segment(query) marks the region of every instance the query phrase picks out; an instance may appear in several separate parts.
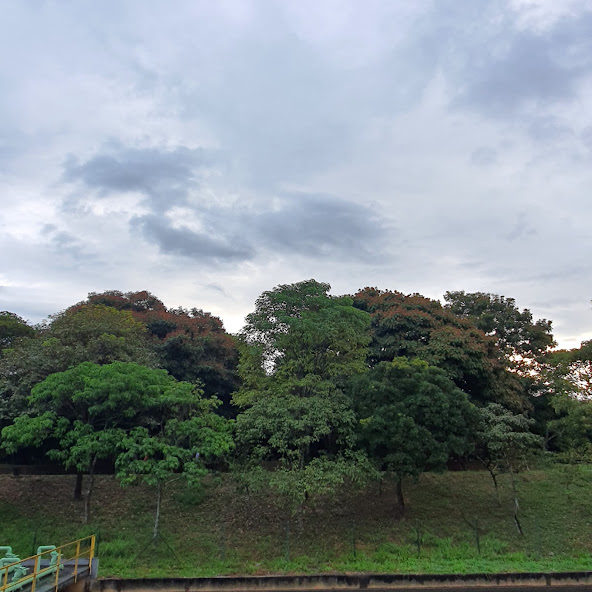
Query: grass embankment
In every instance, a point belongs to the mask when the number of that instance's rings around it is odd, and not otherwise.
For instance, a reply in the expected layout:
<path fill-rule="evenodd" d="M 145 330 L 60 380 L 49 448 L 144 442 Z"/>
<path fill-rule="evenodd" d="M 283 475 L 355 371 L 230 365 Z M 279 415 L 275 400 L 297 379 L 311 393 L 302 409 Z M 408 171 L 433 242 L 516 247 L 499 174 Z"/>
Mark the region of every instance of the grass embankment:
<path fill-rule="evenodd" d="M 402 520 L 395 517 L 393 486 L 374 484 L 363 491 L 348 490 L 305 509 L 302 518 L 290 518 L 271 495 L 238 493 L 230 478 L 211 482 L 203 491 L 171 487 L 166 494 L 161 523 L 163 537 L 157 546 L 150 545 L 154 506 L 153 492 L 145 487 L 121 489 L 112 476 L 98 477 L 92 504 L 90 525 L 81 525 L 83 503 L 72 501 L 73 476 L 0 476 L 0 544 L 11 544 L 21 557 L 31 555 L 33 545 L 64 543 L 91 532 L 99 535 L 100 576 L 142 577 L 207 576 L 222 574 L 245 574 L 334 572 L 465 573 L 484 572 L 592 570 L 592 467 L 559 467 L 522 473 L 519 479 L 520 516 L 525 536 L 519 536 L 513 520 L 513 504 L 508 477 L 500 476 L 501 506 L 497 503 L 491 480 L 486 472 L 454 472 L 423 475 L 419 482 L 406 484 L 407 514 Z M 479 530 L 480 553 L 477 548 L 475 527 Z"/>

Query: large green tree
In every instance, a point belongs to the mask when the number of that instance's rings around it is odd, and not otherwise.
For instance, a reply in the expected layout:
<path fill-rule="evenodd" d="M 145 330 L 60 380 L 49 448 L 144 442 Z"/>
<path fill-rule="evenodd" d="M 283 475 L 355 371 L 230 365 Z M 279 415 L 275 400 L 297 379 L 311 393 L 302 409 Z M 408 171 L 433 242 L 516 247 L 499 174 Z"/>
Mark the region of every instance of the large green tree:
<path fill-rule="evenodd" d="M 2 429 L 2 444 L 4 449 L 11 452 L 23 447 L 34 448 L 46 448 L 49 457 L 61 463 L 64 467 L 89 476 L 85 504 L 85 521 L 88 517 L 95 465 L 101 459 L 115 459 L 125 437 L 135 428 L 144 427 L 149 433 L 160 430 L 164 421 L 177 416 L 181 409 L 195 409 L 202 396 L 191 383 L 178 382 L 165 371 L 147 368 L 134 363 L 116 362 L 102 366 L 87 361 L 69 370 L 53 374 L 34 387 L 28 401 L 30 412 L 16 418 L 13 424 Z"/>
<path fill-rule="evenodd" d="M 175 391 L 190 391 L 194 388 L 189 383 L 178 383 L 163 370 L 155 370 L 132 363 L 116 362 L 102 366 L 87 361 L 71 369 L 52 374 L 34 387 L 28 401 L 29 413 L 16 417 L 13 423 L 2 430 L 2 445 L 5 450 L 13 452 L 22 447 L 35 448 L 46 448 L 48 457 L 61 463 L 68 469 L 75 469 L 79 475 L 86 473 L 89 477 L 84 514 L 87 518 L 95 465 L 98 460 L 113 457 L 120 441 L 127 431 L 137 426 L 158 423 L 168 398 L 174 398 Z M 82 480 L 78 477 L 75 498 L 79 495 Z"/>
<path fill-rule="evenodd" d="M 236 431 L 240 451 L 256 466 L 263 460 L 276 460 L 280 469 L 268 475 L 272 485 L 300 504 L 311 494 L 331 487 L 353 473 L 353 452 L 355 432 L 355 417 L 343 388 L 351 376 L 365 371 L 366 347 L 368 343 L 369 315 L 354 308 L 350 298 L 329 296 L 330 285 L 312 280 L 289 285 L 282 285 L 261 295 L 241 334 L 242 341 L 240 371 L 244 386 L 235 394 L 235 401 L 243 410 L 237 418 Z"/>
<path fill-rule="evenodd" d="M 51 321 L 41 326 L 33 337 L 21 339 L 0 357 L 0 427 L 7 424 L 15 417 L 26 410 L 26 400 L 34 386 L 51 374 L 72 368 L 83 362 L 106 364 L 116 361 L 133 362 L 148 366 L 155 366 L 156 359 L 148 341 L 145 327 L 127 311 L 119 311 L 102 305 L 82 305 L 49 317 Z"/>
<path fill-rule="evenodd" d="M 484 292 L 467 293 L 463 291 L 447 291 L 444 296 L 446 303 L 446 308 L 459 317 L 471 320 L 474 324 L 486 334 L 492 336 L 501 351 L 514 368 L 521 368 L 530 364 L 556 344 L 552 334 L 552 322 L 546 319 L 534 320 L 532 314 L 529 309 L 520 310 L 516 305 L 515 299 Z"/>
<path fill-rule="evenodd" d="M 592 392 L 592 340 L 583 342 L 579 348 L 558 350 L 547 353 L 543 358 L 540 368 L 543 396 L 552 414 L 546 409 L 546 430 L 547 440 L 551 449 L 573 458 L 589 459 L 592 455 L 592 407 L 590 403 Z"/>
<path fill-rule="evenodd" d="M 227 416 L 234 415 L 234 409 L 230 406 L 231 393 L 238 388 L 238 351 L 234 338 L 225 331 L 221 319 L 199 309 L 167 308 L 161 300 L 148 291 L 132 292 L 108 291 L 101 293 L 90 293 L 84 304 L 102 305 L 122 311 L 128 311 L 134 318 L 145 326 L 159 366 L 165 369 L 178 380 L 196 382 L 202 385 L 206 396 L 215 396 L 223 402 L 218 411 Z"/>
<path fill-rule="evenodd" d="M 439 302 L 417 294 L 408 295 L 395 291 L 366 288 L 354 295 L 354 305 L 372 315 L 372 340 L 369 351 L 368 363 L 372 366 L 384 361 L 391 362 L 395 357 L 419 358 L 444 370 L 460 389 L 468 393 L 474 402 L 500 401 L 518 407 L 523 405 L 521 390 L 500 362 L 500 356 L 494 339 L 485 335 L 471 320 L 462 318 L 442 306 Z"/>
<path fill-rule="evenodd" d="M 429 470 L 444 470 L 451 455 L 464 455 L 472 450 L 471 431 L 476 419 L 476 408 L 470 403 L 466 394 L 458 388 L 442 369 L 428 365 L 425 361 L 417 359 L 396 358 L 393 362 L 381 362 L 371 370 L 352 381 L 350 392 L 359 422 L 361 444 L 378 469 L 394 476 L 396 481 L 398 512 L 403 512 L 405 506 L 402 485 L 404 477 L 416 478 L 423 472 Z"/>
<path fill-rule="evenodd" d="M 35 329 L 26 322 L 23 318 L 16 314 L 8 311 L 0 311 L 0 355 L 4 349 L 10 348 L 14 345 L 21 339 L 27 337 L 32 337 L 35 333 Z"/>

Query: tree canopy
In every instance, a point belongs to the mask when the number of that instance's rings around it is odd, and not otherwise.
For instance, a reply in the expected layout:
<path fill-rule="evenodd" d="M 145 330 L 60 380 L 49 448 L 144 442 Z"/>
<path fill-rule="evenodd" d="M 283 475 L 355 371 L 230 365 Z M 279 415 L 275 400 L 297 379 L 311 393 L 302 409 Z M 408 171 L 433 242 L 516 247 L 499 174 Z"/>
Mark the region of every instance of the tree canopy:
<path fill-rule="evenodd" d="M 555 344 L 552 333 L 552 322 L 545 319 L 534 320 L 531 312 L 527 309 L 520 310 L 516 305 L 515 299 L 483 292 L 467 293 L 463 291 L 447 291 L 444 296 L 447 308 L 460 318 L 470 319 L 484 333 L 493 337 L 501 351 L 517 366 L 524 361 L 537 359 Z"/>
<path fill-rule="evenodd" d="M 372 341 L 370 345 L 368 362 L 372 366 L 384 361 L 389 362 L 397 357 L 418 358 L 444 370 L 457 386 L 471 396 L 472 400 L 479 402 L 498 401 L 510 405 L 522 407 L 522 393 L 504 371 L 494 339 L 486 335 L 469 320 L 459 317 L 436 301 L 417 294 L 407 295 L 394 291 L 366 288 L 354 295 L 354 305 L 372 315 Z"/>
<path fill-rule="evenodd" d="M 369 315 L 354 308 L 351 299 L 345 297 L 333 298 L 328 293 L 331 286 L 312 280 L 290 285 L 283 285 L 261 295 L 256 302 L 256 310 L 247 317 L 247 324 L 241 334 L 242 341 L 240 371 L 244 386 L 235 395 L 235 402 L 244 409 L 237 418 L 237 441 L 242 450 L 247 450 L 251 461 L 258 462 L 264 459 L 277 460 L 283 470 L 298 471 L 301 477 L 293 482 L 300 487 L 292 494 L 302 500 L 320 482 L 327 465 L 320 460 L 329 457 L 341 460 L 337 466 L 344 466 L 344 454 L 351 452 L 354 443 L 355 417 L 342 388 L 345 380 L 355 374 L 365 371 L 366 345 L 368 341 Z M 279 472 L 273 477 L 276 481 L 284 474 Z"/>
<path fill-rule="evenodd" d="M 217 396 L 222 402 L 222 410 L 226 416 L 233 414 L 230 404 L 231 393 L 238 388 L 237 366 L 238 362 L 238 352 L 234 339 L 226 332 L 220 319 L 200 309 L 167 308 L 157 297 L 147 291 L 133 292 L 108 291 L 101 293 L 90 293 L 84 304 L 105 306 L 121 311 L 127 311 L 145 327 L 159 366 L 165 369 L 178 380 L 201 383 L 206 396 Z"/>
<path fill-rule="evenodd" d="M 354 379 L 350 392 L 359 423 L 359 430 L 362 446 L 372 460 L 377 463 L 379 469 L 395 475 L 398 485 L 398 500 L 401 510 L 404 506 L 401 482 L 405 476 L 417 477 L 426 470 L 443 470 L 452 455 L 462 456 L 472 450 L 471 431 L 476 419 L 476 410 L 465 393 L 458 388 L 442 369 L 431 366 L 425 361 L 417 359 L 396 358 L 393 362 L 381 362 L 367 373 Z"/>
<path fill-rule="evenodd" d="M 108 364 L 115 361 L 134 362 L 148 366 L 155 366 L 156 360 L 149 346 L 145 327 L 133 318 L 130 312 L 116 310 L 100 305 L 86 305 L 75 307 L 52 316 L 49 323 L 40 327 L 34 336 L 21 340 L 9 350 L 5 351 L 0 361 L 0 426 L 26 409 L 26 400 L 34 386 L 53 373 L 61 372 L 85 362 Z"/>
<path fill-rule="evenodd" d="M 228 432 L 222 419 L 207 418 L 211 425 L 204 423 L 203 419 L 207 414 L 196 415 L 198 411 L 209 411 L 211 405 L 203 403 L 200 392 L 190 383 L 177 381 L 164 370 L 152 369 L 133 363 L 114 362 L 103 366 L 87 361 L 69 370 L 52 374 L 33 388 L 29 401 L 30 412 L 15 418 L 14 423 L 2 430 L 3 448 L 10 452 L 22 447 L 40 447 L 47 444 L 47 455 L 69 468 L 92 475 L 97 460 L 109 458 L 113 460 L 125 450 L 125 442 L 140 429 L 145 437 L 163 433 L 164 425 L 170 433 L 181 419 L 186 433 L 193 428 L 194 434 L 184 434 L 189 441 L 202 443 L 212 441 L 216 426 L 221 431 Z"/>
<path fill-rule="evenodd" d="M 28 324 L 23 318 L 16 314 L 6 311 L 0 311 L 0 355 L 3 350 L 12 347 L 18 340 L 24 337 L 32 337 L 36 330 Z"/>
<path fill-rule="evenodd" d="M 93 475 L 95 463 L 103 458 L 116 465 L 122 484 L 142 481 L 157 488 L 156 534 L 162 487 L 176 478 L 198 479 L 221 456 L 250 483 L 271 486 L 295 510 L 316 494 L 331 492 L 341 483 L 387 473 L 396 479 L 400 507 L 404 505 L 403 478 L 416 478 L 425 470 L 442 470 L 453 457 L 479 458 L 495 477 L 499 470 L 511 472 L 515 501 L 515 521 L 519 525 L 515 474 L 527 451 L 545 444 L 548 450 L 588 458 L 592 449 L 592 412 L 588 401 L 592 383 L 592 340 L 573 350 L 555 350 L 550 320 L 534 320 L 528 309 L 520 310 L 513 299 L 488 293 L 446 292 L 446 305 L 420 295 L 366 287 L 353 296 L 331 296 L 329 284 L 311 279 L 263 291 L 237 337 L 227 333 L 220 319 L 198 308 L 169 308 L 149 291 L 90 293 L 87 299 L 32 327 L 16 314 L 0 312 L 0 425 L 4 450 L 12 451 L 29 446 L 79 473 L 77 483 L 82 484 L 82 473 Z M 92 480 L 88 478 L 87 511 Z"/>

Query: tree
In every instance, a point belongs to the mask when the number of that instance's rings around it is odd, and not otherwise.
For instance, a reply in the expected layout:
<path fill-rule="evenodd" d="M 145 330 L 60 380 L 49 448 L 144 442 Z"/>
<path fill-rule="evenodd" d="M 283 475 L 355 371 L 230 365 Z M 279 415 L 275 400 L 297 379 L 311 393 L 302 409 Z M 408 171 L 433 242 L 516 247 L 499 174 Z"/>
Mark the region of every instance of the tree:
<path fill-rule="evenodd" d="M 226 332 L 220 319 L 199 309 L 168 308 L 155 296 L 148 291 L 132 292 L 109 291 L 101 293 L 90 293 L 87 300 L 78 306 L 88 304 L 105 306 L 129 313 L 146 327 L 152 348 L 158 360 L 158 365 L 166 370 L 178 380 L 198 383 L 202 385 L 206 396 L 215 396 L 223 402 L 219 410 L 224 416 L 234 416 L 234 410 L 230 405 L 231 394 L 239 387 L 237 374 L 238 352 L 234 339 Z"/>
<path fill-rule="evenodd" d="M 141 481 L 156 488 L 155 517 L 153 531 L 153 541 L 158 538 L 163 490 L 166 484 L 183 477 L 190 483 L 200 479 L 207 473 L 207 463 L 228 455 L 234 446 L 231 434 L 231 422 L 212 412 L 219 403 L 216 399 L 196 398 L 194 392 L 190 393 L 185 389 L 183 396 L 168 396 L 166 414 L 162 418 L 159 426 L 154 431 L 144 427 L 134 428 L 121 442 L 122 452 L 118 455 L 116 463 L 117 475 L 123 485 L 133 484 Z"/>
<path fill-rule="evenodd" d="M 26 411 L 26 401 L 33 387 L 50 375 L 76 366 L 83 362 L 106 364 L 116 361 L 133 362 L 148 366 L 155 366 L 155 357 L 147 341 L 145 327 L 133 318 L 130 312 L 120 311 L 97 305 L 84 305 L 52 316 L 50 323 L 40 327 L 36 335 L 31 338 L 23 339 L 0 358 L 0 426 L 8 424 L 13 418 Z"/>
<path fill-rule="evenodd" d="M 247 322 L 240 335 L 244 343 L 251 347 L 259 357 L 258 369 L 267 373 L 300 378 L 312 374 L 332 379 L 347 377 L 365 370 L 366 347 L 369 342 L 368 328 L 370 319 L 368 315 L 354 308 L 351 298 L 345 296 L 335 297 L 329 296 L 330 285 L 311 280 L 288 285 L 281 285 L 271 291 L 264 292 L 257 300 L 255 311 L 246 317 Z"/>
<path fill-rule="evenodd" d="M 592 341 L 583 341 L 579 348 L 548 351 L 538 359 L 537 365 L 538 371 L 537 377 L 538 396 L 535 400 L 535 416 L 538 421 L 537 431 L 545 435 L 546 444 L 550 449 L 571 457 L 583 459 L 589 458 L 592 451 L 592 413 L 588 404 L 592 394 Z"/>
<path fill-rule="evenodd" d="M 480 330 L 494 338 L 499 348 L 509 362 L 516 368 L 525 368 L 555 345 L 552 333 L 552 322 L 546 319 L 533 320 L 532 313 L 527 309 L 520 310 L 516 305 L 515 299 L 483 292 L 467 293 L 463 291 L 447 291 L 444 296 L 446 303 L 446 308 L 458 316 L 473 321 Z"/>
<path fill-rule="evenodd" d="M 548 428 L 555 450 L 559 451 L 562 457 L 574 461 L 589 461 L 592 457 L 592 404 L 590 399 L 580 399 L 564 394 L 557 394 L 551 398 L 551 404 L 555 413 L 555 417 L 548 421 Z"/>
<path fill-rule="evenodd" d="M 580 347 L 568 350 L 556 350 L 548 352 L 542 357 L 540 370 L 548 392 L 580 399 L 588 399 L 592 394 L 592 340 L 582 342 Z"/>
<path fill-rule="evenodd" d="M 498 404 L 490 403 L 486 407 L 479 409 L 479 422 L 475 433 L 476 455 L 489 472 L 493 481 L 498 502 L 500 504 L 497 476 L 500 472 L 509 472 L 511 476 L 512 488 L 514 500 L 514 518 L 518 531 L 523 534 L 521 525 L 518 516 L 519 505 L 516 484 L 516 473 L 523 469 L 528 459 L 534 452 L 542 449 L 543 439 L 529 430 L 535 422 L 522 414 L 515 414 Z"/>
<path fill-rule="evenodd" d="M 460 389 L 469 394 L 474 402 L 501 401 L 519 408 L 523 405 L 521 392 L 500 362 L 494 339 L 487 336 L 470 321 L 459 317 L 436 301 L 417 294 L 407 295 L 394 291 L 365 288 L 354 295 L 354 305 L 372 315 L 372 340 L 369 350 L 368 362 L 372 367 L 381 362 L 391 362 L 395 357 L 419 358 L 444 370 Z"/>
<path fill-rule="evenodd" d="M 0 356 L 2 351 L 2 350 L 10 348 L 22 338 L 31 337 L 35 334 L 35 329 L 29 325 L 26 321 L 16 314 L 8 311 L 0 311 Z"/>
<path fill-rule="evenodd" d="M 88 518 L 96 461 L 103 459 L 114 459 L 126 436 L 133 430 L 143 425 L 148 430 L 157 429 L 176 406 L 183 404 L 190 407 L 198 404 L 199 396 L 192 384 L 178 382 L 165 371 L 147 368 L 133 363 L 116 362 L 101 366 L 87 361 L 72 369 L 51 375 L 33 388 L 29 401 L 30 413 L 17 417 L 12 424 L 2 430 L 3 448 L 10 452 L 23 447 L 48 447 L 48 457 L 58 461 L 67 469 L 73 468 L 80 474 L 86 473 L 89 477 L 85 501 L 85 522 Z"/>
<path fill-rule="evenodd" d="M 310 280 L 290 285 L 282 285 L 258 297 L 255 311 L 247 316 L 247 323 L 241 334 L 241 356 L 239 369 L 244 385 L 235 395 L 234 400 L 243 410 L 237 418 L 236 430 L 238 446 L 243 458 L 257 467 L 262 460 L 275 460 L 280 468 L 270 475 L 270 484 L 278 490 L 289 493 L 297 508 L 311 495 L 326 490 L 353 473 L 358 460 L 353 452 L 355 428 L 355 417 L 342 388 L 350 377 L 365 370 L 366 346 L 368 342 L 369 315 L 353 308 L 350 298 L 329 296 L 330 285 Z"/>
<path fill-rule="evenodd" d="M 393 475 L 396 479 L 398 512 L 403 512 L 405 507 L 402 483 L 405 477 L 417 478 L 425 470 L 444 470 L 451 455 L 464 455 L 471 450 L 471 429 L 474 424 L 475 408 L 469 401 L 467 395 L 457 387 L 444 371 L 418 359 L 397 358 L 392 362 L 381 362 L 366 374 L 358 377 L 353 381 L 350 392 L 359 422 L 360 444 L 380 470 Z"/>

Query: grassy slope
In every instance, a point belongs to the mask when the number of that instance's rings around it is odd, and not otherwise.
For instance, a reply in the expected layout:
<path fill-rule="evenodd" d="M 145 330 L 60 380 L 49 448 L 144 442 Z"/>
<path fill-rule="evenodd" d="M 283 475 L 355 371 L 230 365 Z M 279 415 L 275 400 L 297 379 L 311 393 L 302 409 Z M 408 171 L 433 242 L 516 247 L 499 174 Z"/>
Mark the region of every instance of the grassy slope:
<path fill-rule="evenodd" d="M 407 483 L 408 512 L 404 519 L 395 519 L 393 486 L 373 484 L 364 491 L 342 491 L 336 498 L 321 500 L 313 507 L 307 508 L 302 520 L 290 518 L 270 495 L 241 495 L 229 479 L 209 485 L 204 492 L 169 488 L 162 515 L 163 540 L 157 547 L 149 545 L 153 515 L 153 492 L 144 487 L 121 489 L 113 477 L 99 477 L 92 505 L 91 525 L 81 526 L 82 503 L 71 501 L 73 476 L 29 476 L 17 478 L 0 474 L 0 544 L 11 544 L 22 557 L 30 554 L 34 544 L 60 544 L 94 531 L 100 535 L 100 574 L 126 576 L 190 576 L 241 573 L 352 571 L 456 573 L 510 571 L 592 570 L 592 495 L 592 468 L 557 467 L 544 471 L 529 471 L 520 476 L 519 487 L 524 537 L 519 537 L 512 518 L 512 503 L 509 478 L 501 476 L 502 505 L 498 507 L 489 475 L 483 472 L 460 472 L 424 475 L 417 484 Z M 481 533 L 481 554 L 477 552 L 474 533 L 461 514 L 469 521 L 477 520 Z M 423 539 L 418 554 L 417 531 Z"/>

